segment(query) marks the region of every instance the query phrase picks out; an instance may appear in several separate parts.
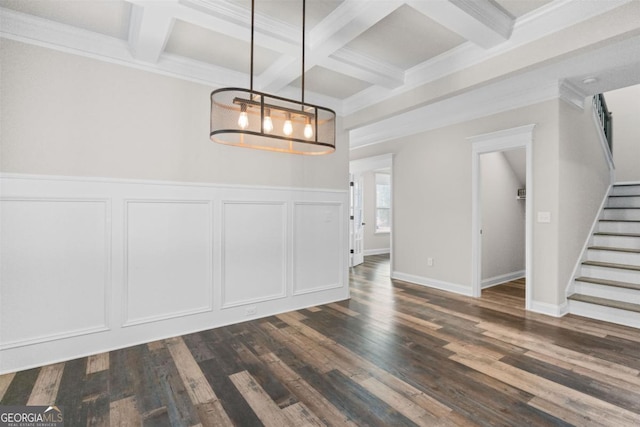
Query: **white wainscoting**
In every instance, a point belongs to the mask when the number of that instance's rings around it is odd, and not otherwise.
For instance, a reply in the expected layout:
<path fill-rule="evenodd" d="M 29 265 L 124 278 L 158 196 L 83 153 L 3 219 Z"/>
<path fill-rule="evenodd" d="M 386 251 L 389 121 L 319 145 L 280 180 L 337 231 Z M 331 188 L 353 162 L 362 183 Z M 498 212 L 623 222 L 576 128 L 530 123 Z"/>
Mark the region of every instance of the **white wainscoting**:
<path fill-rule="evenodd" d="M 0 174 L 1 263 L 0 304 L 0 373 L 11 372 L 146 342 L 348 298 L 348 192 L 340 190 L 258 187 L 110 179 Z"/>
<path fill-rule="evenodd" d="M 9 349 L 108 329 L 108 295 L 110 255 L 109 201 L 105 199 L 73 198 L 51 198 L 44 195 L 40 197 L 4 197 L 0 199 L 2 268 L 1 273 L 0 350 Z M 78 296 L 82 296 L 83 304 L 77 304 Z"/>
<path fill-rule="evenodd" d="M 237 202 L 223 201 L 223 223 L 222 232 L 223 239 L 222 288 L 222 307 L 225 308 L 254 303 L 271 299 L 285 298 L 287 294 L 287 210 L 284 202 Z"/>
<path fill-rule="evenodd" d="M 212 283 L 213 261 L 212 238 L 212 216 L 211 201 L 203 200 L 144 200 L 125 200 L 124 293 L 123 305 L 125 309 L 125 317 L 123 326 L 127 326 L 212 310 Z"/>
<path fill-rule="evenodd" d="M 344 287 L 345 285 L 344 277 L 341 273 L 346 267 L 346 259 L 341 255 L 342 251 L 340 243 L 345 230 L 338 219 L 345 217 L 344 204 L 332 202 L 294 202 L 294 249 L 294 280 L 293 294 L 298 295 L 325 290 Z M 336 228 L 336 223 L 340 224 Z"/>

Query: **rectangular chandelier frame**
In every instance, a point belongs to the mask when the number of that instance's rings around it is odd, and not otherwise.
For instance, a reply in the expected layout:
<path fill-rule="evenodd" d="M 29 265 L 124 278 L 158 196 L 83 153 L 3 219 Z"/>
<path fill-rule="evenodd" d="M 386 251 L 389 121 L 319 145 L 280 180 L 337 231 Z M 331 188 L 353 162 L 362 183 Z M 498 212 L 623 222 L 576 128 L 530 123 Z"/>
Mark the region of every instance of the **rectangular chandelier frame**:
<path fill-rule="evenodd" d="M 211 92 L 211 118 L 210 139 L 215 142 L 229 145 L 266 150 L 308 155 L 320 155 L 335 152 L 335 112 L 327 108 L 244 88 L 223 88 Z"/>

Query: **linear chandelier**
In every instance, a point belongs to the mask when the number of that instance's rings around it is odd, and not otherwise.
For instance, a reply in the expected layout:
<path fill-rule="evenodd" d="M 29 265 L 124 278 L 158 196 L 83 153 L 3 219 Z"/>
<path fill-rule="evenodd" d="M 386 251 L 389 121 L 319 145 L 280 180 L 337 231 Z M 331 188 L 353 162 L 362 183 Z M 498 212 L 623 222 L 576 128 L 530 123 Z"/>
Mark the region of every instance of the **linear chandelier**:
<path fill-rule="evenodd" d="M 210 139 L 215 142 L 230 145 L 264 150 L 309 155 L 317 155 L 328 154 L 335 151 L 335 112 L 330 109 L 306 103 L 304 99 L 305 87 L 305 26 L 306 0 L 302 1 L 302 47 L 301 102 L 253 90 L 254 33 L 255 0 L 251 2 L 251 42 L 250 89 L 234 88 L 222 88 L 211 92 L 211 108 Z"/>

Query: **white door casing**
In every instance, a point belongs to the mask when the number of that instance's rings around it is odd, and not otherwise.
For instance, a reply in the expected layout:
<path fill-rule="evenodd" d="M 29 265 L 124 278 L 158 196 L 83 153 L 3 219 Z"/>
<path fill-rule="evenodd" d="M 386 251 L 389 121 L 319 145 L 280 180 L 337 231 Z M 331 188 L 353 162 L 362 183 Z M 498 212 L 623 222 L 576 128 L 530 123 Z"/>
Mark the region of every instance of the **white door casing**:
<path fill-rule="evenodd" d="M 532 296 L 531 288 L 532 284 L 532 262 L 533 204 L 533 158 L 532 153 L 533 131 L 535 124 L 527 125 L 486 134 L 479 135 L 467 138 L 472 144 L 472 237 L 471 241 L 472 277 L 472 296 L 481 297 L 481 284 L 482 280 L 481 269 L 482 261 L 481 226 L 482 222 L 481 213 L 480 168 L 480 155 L 487 153 L 524 147 L 526 151 L 526 202 L 525 213 L 526 217 L 525 280 L 526 284 L 525 301 L 525 308 L 530 311 Z"/>
<path fill-rule="evenodd" d="M 361 174 L 353 175 L 350 176 L 350 190 L 351 194 L 350 211 L 350 266 L 353 267 L 363 263 L 364 259 L 363 246 L 364 225 L 363 218 L 363 197 L 362 193 L 363 183 L 363 178 Z"/>

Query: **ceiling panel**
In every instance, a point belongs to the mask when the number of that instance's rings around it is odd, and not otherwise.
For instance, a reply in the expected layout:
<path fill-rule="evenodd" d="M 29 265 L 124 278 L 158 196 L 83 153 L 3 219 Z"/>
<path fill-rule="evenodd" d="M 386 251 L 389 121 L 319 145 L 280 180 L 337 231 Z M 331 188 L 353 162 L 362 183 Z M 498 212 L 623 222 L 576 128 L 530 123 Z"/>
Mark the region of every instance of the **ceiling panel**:
<path fill-rule="evenodd" d="M 125 40 L 128 38 L 129 24 L 131 12 L 131 4 L 123 0 L 86 0 L 64 1 L 38 0 L 0 0 L 0 6 L 20 12 L 29 14 L 50 20 Z"/>
<path fill-rule="evenodd" d="M 389 63 L 403 69 L 407 69 L 436 56 L 465 42 L 465 39 L 407 5 L 403 5 L 377 23 L 347 45 L 347 47 L 369 56 Z"/>
<path fill-rule="evenodd" d="M 314 92 L 339 99 L 345 99 L 371 86 L 371 84 L 319 66 L 315 66 L 305 73 L 305 89 Z M 302 79 L 298 78 L 290 85 L 295 87 L 300 88 Z"/>
<path fill-rule="evenodd" d="M 236 71 L 250 73 L 250 43 L 179 20 L 176 20 L 165 48 L 166 52 L 213 64 Z M 254 46 L 254 76 L 261 74 L 267 67 L 279 57 L 278 53 L 259 46 Z"/>
<path fill-rule="evenodd" d="M 541 7 L 553 1 L 554 0 L 492 0 L 513 16 L 517 18 L 523 15 Z"/>

